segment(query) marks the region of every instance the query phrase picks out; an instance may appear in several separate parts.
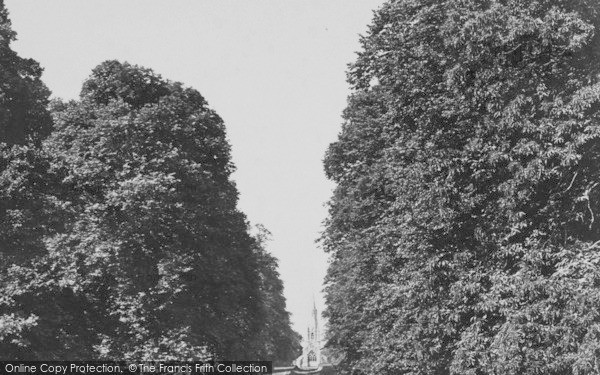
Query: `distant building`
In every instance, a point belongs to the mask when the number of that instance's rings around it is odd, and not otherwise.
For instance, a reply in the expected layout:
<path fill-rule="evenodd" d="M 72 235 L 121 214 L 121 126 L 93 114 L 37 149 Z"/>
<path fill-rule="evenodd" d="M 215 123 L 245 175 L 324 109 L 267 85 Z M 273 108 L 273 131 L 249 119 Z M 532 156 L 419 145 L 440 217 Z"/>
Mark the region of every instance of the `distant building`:
<path fill-rule="evenodd" d="M 323 348 L 326 342 L 324 332 L 321 332 L 319 325 L 318 313 L 314 301 L 313 302 L 312 320 L 307 329 L 307 334 L 302 343 L 302 355 L 294 361 L 294 365 L 301 369 L 308 369 L 317 368 L 322 366 L 328 364 L 328 358 L 323 353 Z"/>

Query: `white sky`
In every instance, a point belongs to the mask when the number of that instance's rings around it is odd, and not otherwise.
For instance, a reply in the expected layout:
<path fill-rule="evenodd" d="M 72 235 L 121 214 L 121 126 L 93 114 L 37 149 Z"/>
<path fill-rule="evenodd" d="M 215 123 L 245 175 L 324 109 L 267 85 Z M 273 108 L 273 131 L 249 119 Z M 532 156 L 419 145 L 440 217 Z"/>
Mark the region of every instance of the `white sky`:
<path fill-rule="evenodd" d="M 151 68 L 164 77 L 197 88 L 225 121 L 237 171 L 233 177 L 240 192 L 239 206 L 251 222 L 264 224 L 274 235 L 268 249 L 280 260 L 280 273 L 284 282 L 288 308 L 295 328 L 301 334 L 306 331 L 314 293 L 319 311 L 323 309 L 322 284 L 327 266 L 327 257 L 314 241 L 319 237 L 327 211 L 324 205 L 330 196 L 333 185 L 324 175 L 322 161 L 327 145 L 337 138 L 349 88 L 345 81 L 346 64 L 355 60 L 355 51 L 359 50 L 358 35 L 365 33 L 373 12 L 384 0 L 11 0 L 5 0 L 18 40 L 12 46 L 21 56 L 35 58 L 45 69 L 43 79 L 55 96 L 70 99 L 78 96 L 82 83 L 94 67 L 104 60 L 116 59 Z"/>

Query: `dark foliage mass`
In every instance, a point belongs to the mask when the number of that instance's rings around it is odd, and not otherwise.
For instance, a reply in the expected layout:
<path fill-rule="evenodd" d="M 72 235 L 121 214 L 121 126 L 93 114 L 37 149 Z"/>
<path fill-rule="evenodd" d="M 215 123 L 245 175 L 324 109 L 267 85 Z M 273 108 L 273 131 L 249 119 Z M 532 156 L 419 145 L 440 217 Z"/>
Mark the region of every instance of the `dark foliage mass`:
<path fill-rule="evenodd" d="M 10 43 L 14 40 L 16 35 L 11 26 L 7 11 L 4 6 L 3 1 L 0 1 L 0 79 L 0 87 L 0 142 L 11 144 L 35 143 L 48 134 L 51 128 L 51 120 L 46 109 L 50 92 L 40 80 L 42 70 L 37 62 L 19 57 L 10 47 Z"/>
<path fill-rule="evenodd" d="M 233 168 L 223 122 L 197 91 L 163 79 L 151 70 L 111 60 L 98 65 L 83 86 L 80 100 L 68 102 L 53 101 L 46 110 L 48 92 L 39 81 L 40 70 L 34 62 L 18 58 L 5 39 L 1 47 L 2 94 L 0 108 L 3 134 L 0 161 L 0 359 L 92 359 L 181 360 L 204 359 L 215 354 L 220 359 L 258 359 L 287 361 L 298 353 L 298 336 L 291 330 L 275 259 L 264 250 L 264 236 L 252 237 L 244 215 L 236 209 L 237 191 L 230 178 Z M 14 39 L 2 3 L 0 33 Z"/>
<path fill-rule="evenodd" d="M 332 346 L 345 351 L 345 365 L 368 374 L 594 374 L 600 372 L 600 106 L 600 2 L 580 0 L 484 1 L 467 0 L 390 0 L 377 13 L 348 76 L 354 90 L 348 101 L 342 132 L 326 153 L 325 166 L 328 176 L 337 184 L 323 241 L 332 258 L 326 287 Z"/>

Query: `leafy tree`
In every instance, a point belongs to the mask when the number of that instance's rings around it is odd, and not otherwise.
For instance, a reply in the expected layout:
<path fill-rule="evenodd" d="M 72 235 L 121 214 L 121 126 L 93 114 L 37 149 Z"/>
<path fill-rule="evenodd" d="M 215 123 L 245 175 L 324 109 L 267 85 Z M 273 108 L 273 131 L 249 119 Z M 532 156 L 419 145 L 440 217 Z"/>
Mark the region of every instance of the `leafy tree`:
<path fill-rule="evenodd" d="M 53 215 L 54 205 L 51 199 L 55 178 L 47 174 L 50 162 L 39 149 L 40 143 L 51 129 L 51 118 L 46 108 L 49 92 L 40 79 L 42 70 L 34 60 L 20 58 L 10 47 L 10 43 L 15 40 L 16 34 L 12 29 L 4 3 L 0 0 L 0 218 L 0 287 L 2 291 L 0 299 L 0 354 L 6 358 L 17 357 L 27 345 L 31 344 L 24 336 L 36 323 L 38 317 L 30 311 L 11 311 L 11 307 L 15 302 L 14 297 L 26 289 L 33 275 L 27 274 L 32 264 L 44 251 L 43 235 L 53 231 L 58 224 L 58 217 Z M 23 282 L 19 288 L 14 288 L 12 283 L 21 278 Z M 43 304 L 50 301 L 41 299 L 32 303 Z"/>
<path fill-rule="evenodd" d="M 291 328 L 289 313 L 286 309 L 286 302 L 283 293 L 283 285 L 277 270 L 278 260 L 268 253 L 265 248 L 266 242 L 270 240 L 271 233 L 262 225 L 257 225 L 258 233 L 255 238 L 255 256 L 258 261 L 258 270 L 260 278 L 260 286 L 262 306 L 262 316 L 261 330 L 254 338 L 257 348 L 257 358 L 264 360 L 273 361 L 275 366 L 289 366 L 301 353 L 300 335 Z"/>
<path fill-rule="evenodd" d="M 75 219 L 65 233 L 55 236 L 49 243 L 49 252 L 62 258 L 78 260 L 64 277 L 97 308 L 100 304 L 108 321 L 101 323 L 99 351 L 108 357 L 153 358 L 178 359 L 196 357 L 208 345 L 225 357 L 246 358 L 245 343 L 256 328 L 254 314 L 258 308 L 256 267 L 251 250 L 252 239 L 248 235 L 244 216 L 236 210 L 237 192 L 229 178 L 232 168 L 223 123 L 198 92 L 163 80 L 149 70 L 109 60 L 96 68 L 84 85 L 81 102 L 68 103 L 54 111 L 56 130 L 46 144 L 47 151 L 55 157 L 54 169 L 65 175 L 63 180 L 73 195 L 68 202 L 75 210 Z"/>
<path fill-rule="evenodd" d="M 19 57 L 10 47 L 10 43 L 15 40 L 16 34 L 12 29 L 4 3 L 0 0 L 0 182 L 2 187 L 0 205 L 0 267 L 3 263 L 2 258 L 27 258 L 40 247 L 40 233 L 44 231 L 44 226 L 39 219 L 43 204 L 40 200 L 45 182 L 45 170 L 48 164 L 39 153 L 39 143 L 50 131 L 52 124 L 47 108 L 49 92 L 40 79 L 41 69 L 36 61 Z"/>
<path fill-rule="evenodd" d="M 237 191 L 230 177 L 233 168 L 223 122 L 197 91 L 163 79 L 150 70 L 115 61 L 107 61 L 98 66 L 84 85 L 79 101 L 51 103 L 55 131 L 43 142 L 42 160 L 46 162 L 45 179 L 53 182 L 47 198 L 49 215 L 40 218 L 44 229 L 39 254 L 24 267 L 11 266 L 4 275 L 3 285 L 8 292 L 4 309 L 8 330 L 2 334 L 7 356 L 25 359 L 84 359 L 181 360 L 204 359 L 214 355 L 224 359 L 255 359 L 257 355 L 280 355 L 255 338 L 263 332 L 273 333 L 268 324 L 283 330 L 281 336 L 290 331 L 288 316 L 280 298 L 281 286 L 273 260 L 249 234 L 245 216 L 237 210 Z M 279 321 L 265 321 L 266 315 Z"/>
<path fill-rule="evenodd" d="M 11 24 L 3 0 L 0 0 L 0 78 L 1 83 L 0 90 L 0 143 L 14 144 L 37 143 L 51 131 L 51 120 L 46 108 L 48 101 L 49 91 L 40 79 L 42 71 L 38 63 L 31 59 L 25 59 L 18 56 L 10 47 L 10 43 L 15 40 L 16 34 L 11 28 Z"/>
<path fill-rule="evenodd" d="M 161 78 L 151 70 L 112 60 L 97 66 L 83 86 L 80 101 L 48 103 L 49 92 L 40 79 L 42 68 L 33 60 L 20 58 L 9 46 L 15 38 L 4 3 L 0 2 L 0 214 L 0 359 L 197 359 L 213 356 L 229 359 L 276 359 L 286 361 L 295 356 L 298 338 L 290 327 L 275 259 L 265 252 L 261 240 L 250 237 L 244 215 L 237 210 L 237 190 L 229 178 L 233 169 L 223 123 L 198 92 Z M 53 129 L 49 105 L 57 128 Z"/>
<path fill-rule="evenodd" d="M 354 88 L 344 115 L 345 123 L 337 141 L 330 146 L 325 161 L 326 174 L 337 183 L 323 241 L 332 258 L 327 281 L 328 316 L 333 334 L 331 344 L 346 351 L 346 365 L 368 374 L 589 374 L 598 372 L 600 307 L 599 231 L 600 84 L 599 47 L 600 5 L 586 1 L 536 0 L 528 2 L 489 0 L 392 0 L 377 11 L 356 61 L 347 75 Z"/>

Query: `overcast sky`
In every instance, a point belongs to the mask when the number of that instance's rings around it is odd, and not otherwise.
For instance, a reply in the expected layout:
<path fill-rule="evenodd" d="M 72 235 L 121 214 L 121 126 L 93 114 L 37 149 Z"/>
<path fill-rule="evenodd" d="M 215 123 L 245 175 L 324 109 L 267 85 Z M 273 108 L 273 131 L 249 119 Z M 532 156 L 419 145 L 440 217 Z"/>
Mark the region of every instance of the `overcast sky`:
<path fill-rule="evenodd" d="M 327 214 L 325 203 L 330 197 L 333 186 L 324 175 L 322 161 L 327 145 L 335 140 L 341 125 L 341 115 L 350 89 L 345 81 L 346 64 L 355 59 L 360 34 L 364 33 L 372 17 L 372 11 L 382 4 L 381 0 L 56 0 L 5 0 L 18 38 L 13 47 L 21 56 L 35 58 L 45 70 L 43 78 L 55 97 L 72 99 L 78 96 L 82 83 L 94 67 L 104 60 L 116 59 L 151 68 L 164 77 L 198 89 L 225 121 L 237 171 L 234 175 L 240 194 L 239 206 L 251 222 L 264 224 L 274 234 L 269 249 L 279 260 L 288 306 L 296 330 L 303 333 L 309 320 L 314 293 L 319 310 L 323 310 L 322 285 L 327 266 L 327 257 L 315 243 Z"/>

